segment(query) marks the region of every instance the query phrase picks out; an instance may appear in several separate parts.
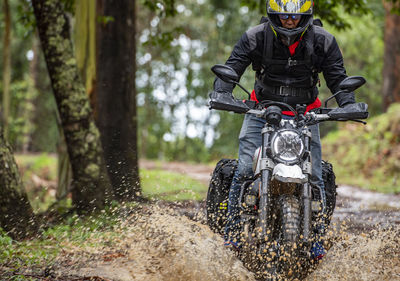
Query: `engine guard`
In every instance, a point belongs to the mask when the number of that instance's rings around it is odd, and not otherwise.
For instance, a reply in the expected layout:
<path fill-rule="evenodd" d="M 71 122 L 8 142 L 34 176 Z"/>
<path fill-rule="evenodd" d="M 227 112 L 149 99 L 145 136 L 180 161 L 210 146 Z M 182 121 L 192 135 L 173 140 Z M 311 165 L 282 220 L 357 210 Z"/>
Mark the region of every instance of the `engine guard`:
<path fill-rule="evenodd" d="M 286 183 L 296 183 L 303 184 L 307 182 L 308 181 L 308 177 L 304 174 L 302 170 L 298 165 L 294 165 L 290 166 L 280 163 L 274 167 L 272 177 L 277 180 Z"/>

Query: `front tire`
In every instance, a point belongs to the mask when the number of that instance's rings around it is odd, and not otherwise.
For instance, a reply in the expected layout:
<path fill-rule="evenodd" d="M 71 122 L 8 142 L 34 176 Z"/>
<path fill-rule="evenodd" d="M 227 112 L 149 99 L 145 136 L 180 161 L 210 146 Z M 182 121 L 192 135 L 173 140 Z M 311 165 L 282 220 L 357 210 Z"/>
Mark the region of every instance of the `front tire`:
<path fill-rule="evenodd" d="M 300 235 L 300 207 L 299 200 L 295 196 L 291 195 L 280 195 L 279 200 L 280 211 L 282 234 L 282 242 L 285 244 L 294 244 L 298 243 Z"/>

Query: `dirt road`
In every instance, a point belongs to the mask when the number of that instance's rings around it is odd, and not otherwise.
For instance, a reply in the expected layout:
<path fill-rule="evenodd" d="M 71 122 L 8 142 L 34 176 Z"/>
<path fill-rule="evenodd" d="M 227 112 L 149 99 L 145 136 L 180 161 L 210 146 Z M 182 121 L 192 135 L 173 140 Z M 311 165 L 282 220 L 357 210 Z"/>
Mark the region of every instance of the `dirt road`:
<path fill-rule="evenodd" d="M 224 247 L 222 238 L 211 231 L 205 223 L 205 202 L 166 203 L 161 201 L 143 206 L 128 216 L 121 217 L 121 226 L 113 230 L 113 239 L 110 246 L 81 248 L 65 248 L 50 268 L 43 269 L 42 275 L 47 277 L 39 280 L 96 280 L 129 281 L 133 280 L 158 281 L 218 281 L 255 280 L 253 273 L 247 270 L 234 254 Z M 400 280 L 400 195 L 386 195 L 362 190 L 358 188 L 339 186 L 337 205 L 329 232 L 330 250 L 315 271 L 310 274 L 306 280 Z M 155 163 L 147 161 L 141 163 L 141 167 L 162 169 L 182 173 L 208 184 L 213 167 L 180 163 Z"/>

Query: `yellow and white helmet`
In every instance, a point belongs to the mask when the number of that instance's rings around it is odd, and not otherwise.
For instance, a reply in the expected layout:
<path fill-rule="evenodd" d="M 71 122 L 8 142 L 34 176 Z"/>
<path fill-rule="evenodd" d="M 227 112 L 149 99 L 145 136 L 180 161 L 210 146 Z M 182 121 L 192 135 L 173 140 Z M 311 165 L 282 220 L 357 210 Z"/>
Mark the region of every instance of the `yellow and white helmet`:
<path fill-rule="evenodd" d="M 291 14 L 312 15 L 313 13 L 313 1 L 307 0 L 267 0 L 267 13 L 270 14 Z"/>
<path fill-rule="evenodd" d="M 273 28 L 276 32 L 287 45 L 293 44 L 300 35 L 303 34 L 312 23 L 313 19 L 313 0 L 267 0 L 267 11 L 268 17 Z M 288 29 L 283 27 L 279 19 L 279 15 L 301 15 L 301 19 L 297 27 L 292 29 Z"/>

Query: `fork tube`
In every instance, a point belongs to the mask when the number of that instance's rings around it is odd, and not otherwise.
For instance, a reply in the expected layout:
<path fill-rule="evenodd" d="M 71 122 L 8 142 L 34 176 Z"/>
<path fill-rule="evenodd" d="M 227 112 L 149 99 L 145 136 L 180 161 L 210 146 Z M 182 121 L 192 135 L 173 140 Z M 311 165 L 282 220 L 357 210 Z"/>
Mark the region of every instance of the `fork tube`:
<path fill-rule="evenodd" d="M 311 207 L 312 195 L 311 186 L 309 182 L 308 182 L 304 184 L 303 185 L 302 195 L 303 205 L 303 237 L 304 241 L 309 241 L 310 238 L 311 240 L 312 224 L 312 211 Z M 305 134 L 308 137 L 305 137 L 305 147 L 307 151 L 310 151 L 311 139 L 311 135 L 309 130 L 307 130 Z M 306 161 L 311 163 L 311 159 L 309 155 Z M 308 175 L 309 181 L 312 175 Z"/>
<path fill-rule="evenodd" d="M 261 241 L 265 241 L 265 237 L 267 237 L 267 229 L 270 225 L 270 210 L 271 206 L 270 202 L 271 198 L 270 186 L 269 185 L 271 173 L 269 169 L 264 169 L 261 174 L 262 176 L 262 181 L 260 199 L 260 213 L 259 217 L 260 221 L 259 221 L 261 229 Z M 262 137 L 262 159 L 267 159 L 267 148 L 269 144 L 269 132 L 263 132 Z"/>
<path fill-rule="evenodd" d="M 311 237 L 311 214 L 312 216 L 311 207 L 311 186 L 309 183 L 305 183 L 303 186 L 303 233 L 304 241 L 308 241 Z"/>

